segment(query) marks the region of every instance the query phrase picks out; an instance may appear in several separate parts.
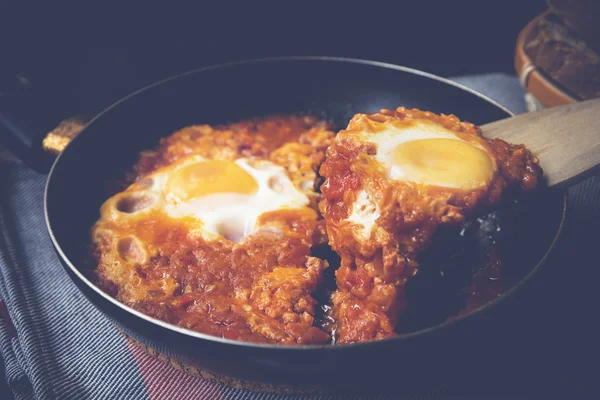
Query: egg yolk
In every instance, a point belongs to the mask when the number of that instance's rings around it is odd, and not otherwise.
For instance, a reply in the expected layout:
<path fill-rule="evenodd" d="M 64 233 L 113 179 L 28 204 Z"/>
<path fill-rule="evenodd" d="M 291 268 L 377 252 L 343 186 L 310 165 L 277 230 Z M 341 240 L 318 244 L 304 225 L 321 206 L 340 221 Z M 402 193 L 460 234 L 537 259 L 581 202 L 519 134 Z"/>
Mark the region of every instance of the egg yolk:
<path fill-rule="evenodd" d="M 173 173 L 168 180 L 166 184 L 166 191 L 182 201 L 215 193 L 229 193 L 252 194 L 258 190 L 258 185 L 255 179 L 249 173 L 234 162 L 222 160 L 209 160 L 182 167 Z"/>
<path fill-rule="evenodd" d="M 485 151 L 469 143 L 459 140 L 443 138 L 434 138 L 410 141 L 401 144 L 394 149 L 393 158 L 394 167 L 400 169 L 407 180 L 415 181 L 421 183 L 447 187 L 470 189 L 480 187 L 488 183 L 494 170 L 492 161 Z"/>

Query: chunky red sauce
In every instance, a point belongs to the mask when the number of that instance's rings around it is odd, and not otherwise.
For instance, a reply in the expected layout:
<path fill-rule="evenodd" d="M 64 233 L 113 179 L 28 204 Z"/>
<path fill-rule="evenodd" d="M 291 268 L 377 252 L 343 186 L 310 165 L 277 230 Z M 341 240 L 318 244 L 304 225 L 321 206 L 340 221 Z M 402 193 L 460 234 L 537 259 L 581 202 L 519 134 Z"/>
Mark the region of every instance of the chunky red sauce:
<path fill-rule="evenodd" d="M 187 127 L 162 140 L 156 149 L 142 153 L 130 179 L 134 184 L 105 203 L 101 210 L 101 217 L 92 232 L 98 266 L 95 271 L 99 284 L 119 300 L 148 315 L 188 329 L 225 338 L 256 342 L 290 344 L 315 344 L 327 342 L 329 336 L 315 320 L 316 300 L 311 296 L 322 282 L 327 262 L 311 255 L 312 246 L 324 242 L 324 230 L 316 209 L 315 199 L 319 196 L 312 191 L 317 178 L 316 171 L 333 136 L 326 124 L 309 117 L 273 117 L 212 128 L 204 125 Z M 257 222 L 259 228 L 237 243 L 221 238 L 207 237 L 202 234 L 202 221 L 191 217 L 174 218 L 160 208 L 152 208 L 154 192 L 147 192 L 152 186 L 151 172 L 192 155 L 210 159 L 233 160 L 243 157 L 269 161 L 284 168 L 296 187 L 307 194 L 313 206 L 270 211 L 260 215 Z"/>
<path fill-rule="evenodd" d="M 156 318 L 192 330 L 230 339 L 256 342 L 290 344 L 344 343 L 374 340 L 423 327 L 474 309 L 509 288 L 512 283 L 503 272 L 501 259 L 495 251 L 488 251 L 480 258 L 469 258 L 479 247 L 470 239 L 476 228 L 466 228 L 468 219 L 500 201 L 507 188 L 529 191 L 536 187 L 540 171 L 535 160 L 525 148 L 497 140 L 487 143 L 499 166 L 499 173 L 485 190 L 462 192 L 433 187 L 426 190 L 416 190 L 408 185 L 392 184 L 378 173 L 375 165 L 355 161 L 378 150 L 370 144 L 352 142 L 341 133 L 332 145 L 333 134 L 324 123 L 309 117 L 272 117 L 216 127 L 201 125 L 185 128 L 162 140 L 157 148 L 142 153 L 127 181 L 138 189 L 149 188 L 147 175 L 184 157 L 196 154 L 208 159 L 233 160 L 243 156 L 265 159 L 284 167 L 293 182 L 302 182 L 305 190 L 318 189 L 308 195 L 312 204 L 300 211 L 282 210 L 263 214 L 259 219 L 260 224 L 279 223 L 280 230 L 260 230 L 239 243 L 204 240 L 195 233 L 198 223 L 190 218 L 174 219 L 160 210 L 143 213 L 143 217 L 114 220 L 109 218 L 101 219 L 93 229 L 95 276 L 99 285 L 125 304 Z M 378 223 L 383 228 L 378 236 L 367 241 L 357 241 L 344 224 L 357 191 L 369 185 L 385 199 Z M 352 119 L 349 130 L 369 128 L 369 118 L 379 123 L 397 119 L 408 125 L 412 119 L 425 118 L 436 122 L 466 138 L 478 135 L 477 128 L 454 117 L 401 109 Z M 118 212 L 133 215 L 151 205 L 148 199 L 125 199 L 114 206 Z M 454 308 L 431 307 L 428 298 L 455 299 L 448 292 L 461 293 Z M 463 267 L 444 271 L 449 259 L 460 260 Z M 455 229 L 440 239 L 440 226 Z M 325 181 L 319 188 L 318 166 Z"/>
<path fill-rule="evenodd" d="M 402 321 L 409 312 L 405 287 L 419 270 L 418 256 L 430 246 L 435 233 L 442 226 L 459 226 L 467 219 L 500 202 L 504 191 L 515 188 L 527 191 L 535 188 L 541 171 L 534 157 L 522 146 L 510 145 L 500 140 L 485 141 L 476 127 L 455 117 L 399 108 L 398 110 L 384 110 L 377 114 L 356 114 L 346 129 L 338 133 L 319 172 L 326 178 L 322 189 L 324 197 L 319 207 L 326 220 L 329 242 L 341 258 L 341 264 L 336 273 L 337 290 L 333 292 L 330 318 L 334 321 L 338 344 L 375 340 L 395 335 L 398 330 L 402 330 Z M 497 168 L 489 183 L 484 187 L 471 190 L 453 189 L 419 185 L 389 178 L 386 171 L 372 155 L 378 151 L 364 138 L 392 128 L 401 130 L 412 125 L 415 121 L 426 121 L 448 129 L 463 141 L 474 142 L 494 158 Z M 357 232 L 355 225 L 345 220 L 357 196 L 358 189 L 366 190 L 376 199 L 381 214 L 368 238 Z"/>

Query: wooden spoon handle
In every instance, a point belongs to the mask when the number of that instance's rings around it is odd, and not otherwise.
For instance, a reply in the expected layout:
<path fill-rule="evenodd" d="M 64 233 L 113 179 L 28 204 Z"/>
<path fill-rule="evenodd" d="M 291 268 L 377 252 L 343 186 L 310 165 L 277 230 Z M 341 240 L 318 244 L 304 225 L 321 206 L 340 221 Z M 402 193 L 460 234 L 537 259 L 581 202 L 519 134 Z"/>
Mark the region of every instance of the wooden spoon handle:
<path fill-rule="evenodd" d="M 546 179 L 548 186 L 561 189 L 581 181 L 592 173 L 600 164 L 600 99 L 594 99 L 519 115 L 487 124 L 481 127 L 483 135 L 487 138 L 501 138 L 512 144 L 523 144 L 538 158 Z"/>

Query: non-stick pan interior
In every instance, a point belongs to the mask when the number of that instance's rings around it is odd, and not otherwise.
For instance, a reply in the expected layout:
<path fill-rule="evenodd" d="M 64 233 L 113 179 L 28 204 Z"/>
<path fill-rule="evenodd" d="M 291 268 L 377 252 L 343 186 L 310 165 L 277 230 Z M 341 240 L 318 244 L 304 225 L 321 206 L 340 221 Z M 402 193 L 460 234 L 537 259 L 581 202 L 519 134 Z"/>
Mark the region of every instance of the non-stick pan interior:
<path fill-rule="evenodd" d="M 508 117 L 508 113 L 497 105 L 471 92 L 437 79 L 410 71 L 373 64 L 338 60 L 296 59 L 233 64 L 186 74 L 148 88 L 118 103 L 102 114 L 87 127 L 62 154 L 51 175 L 47 195 L 48 218 L 54 235 L 63 252 L 77 268 L 83 269 L 88 252 L 89 229 L 98 217 L 98 209 L 111 190 L 107 183 L 120 178 L 136 161 L 139 151 L 155 146 L 161 138 L 184 126 L 192 124 L 216 124 L 272 114 L 311 114 L 330 121 L 342 129 L 354 114 L 360 112 L 376 112 L 383 108 L 414 107 L 439 113 L 454 114 L 467 121 L 480 124 Z M 552 243 L 562 218 L 562 197 L 558 195 L 540 197 L 527 213 L 521 215 L 518 232 L 530 239 L 527 246 L 523 240 L 512 241 L 515 251 L 506 253 L 520 256 L 521 276 L 525 276 L 543 256 Z"/>

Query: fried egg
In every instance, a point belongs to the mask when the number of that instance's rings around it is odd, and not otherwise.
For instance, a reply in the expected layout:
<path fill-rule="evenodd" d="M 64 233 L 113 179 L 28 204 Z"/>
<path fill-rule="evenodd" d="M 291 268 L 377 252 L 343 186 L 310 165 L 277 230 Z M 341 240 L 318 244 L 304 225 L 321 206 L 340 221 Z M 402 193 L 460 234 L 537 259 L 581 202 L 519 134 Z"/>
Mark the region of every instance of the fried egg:
<path fill-rule="evenodd" d="M 485 139 L 474 135 L 462 136 L 433 121 L 421 119 L 415 121 L 395 123 L 381 123 L 370 121 L 370 126 L 377 129 L 367 132 L 353 131 L 351 135 L 356 142 L 376 144 L 376 150 L 371 161 L 379 168 L 383 170 L 390 181 L 399 181 L 429 187 L 437 187 L 449 190 L 470 191 L 487 187 L 493 178 L 497 170 L 496 160 L 486 145 Z M 358 227 L 357 233 L 364 239 L 368 239 L 380 215 L 379 205 L 367 188 L 363 187 L 357 192 L 355 201 L 351 205 L 347 221 Z"/>
<path fill-rule="evenodd" d="M 434 122 L 426 120 L 418 120 L 406 126 L 391 124 L 386 124 L 385 128 L 377 133 L 366 136 L 364 140 L 377 145 L 377 151 L 374 157 L 379 165 L 383 166 L 386 170 L 390 179 L 411 182 L 424 185 L 469 190 L 485 187 L 491 180 L 496 170 L 495 160 L 484 145 L 484 141 L 477 137 L 473 137 L 468 141 L 460 137 L 455 133 Z"/>
<path fill-rule="evenodd" d="M 308 196 L 297 188 L 289 178 L 284 168 L 263 159 L 241 158 L 233 161 L 208 159 L 198 156 L 192 156 L 157 170 L 136 182 L 125 191 L 117 195 L 112 208 L 113 218 L 123 218 L 125 214 L 134 218 L 136 214 L 160 209 L 174 219 L 192 218 L 205 238 L 217 239 L 223 237 L 234 242 L 238 242 L 258 228 L 257 221 L 260 215 L 269 211 L 307 207 L 310 202 Z"/>

